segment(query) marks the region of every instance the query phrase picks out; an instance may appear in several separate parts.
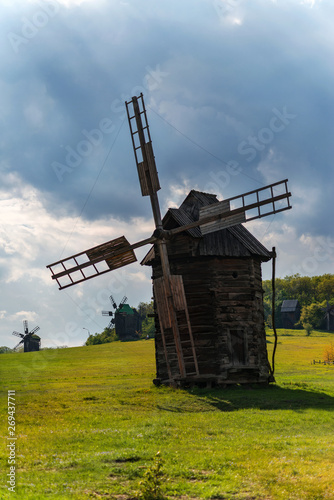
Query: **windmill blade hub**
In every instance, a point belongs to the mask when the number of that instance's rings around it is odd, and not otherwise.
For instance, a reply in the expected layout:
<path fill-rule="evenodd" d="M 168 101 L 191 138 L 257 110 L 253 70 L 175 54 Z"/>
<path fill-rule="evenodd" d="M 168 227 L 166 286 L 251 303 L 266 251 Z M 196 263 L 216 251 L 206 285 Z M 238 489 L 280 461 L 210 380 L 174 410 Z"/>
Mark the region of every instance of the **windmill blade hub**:
<path fill-rule="evenodd" d="M 157 228 L 153 233 L 153 237 L 158 239 L 161 240 L 165 239 L 169 239 L 171 235 L 170 236 L 170 232 L 165 230 L 161 228 Z"/>

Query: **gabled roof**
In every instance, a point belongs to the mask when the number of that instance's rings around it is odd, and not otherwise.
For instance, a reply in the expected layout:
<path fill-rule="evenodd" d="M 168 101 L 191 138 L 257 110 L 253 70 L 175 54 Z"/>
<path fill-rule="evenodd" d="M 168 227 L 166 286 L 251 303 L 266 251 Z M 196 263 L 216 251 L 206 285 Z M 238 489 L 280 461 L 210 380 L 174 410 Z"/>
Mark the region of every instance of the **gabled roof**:
<path fill-rule="evenodd" d="M 201 256 L 245 257 L 258 256 L 263 262 L 271 259 L 271 253 L 243 226 L 239 224 L 228 228 L 204 235 L 203 237 L 199 226 L 188 230 L 180 234 L 187 234 L 198 241 L 196 255 Z M 218 202 L 216 195 L 192 190 L 181 204 L 179 208 L 170 208 L 165 215 L 163 219 L 163 227 L 166 229 L 171 229 L 191 223 L 198 220 L 200 208 Z M 143 265 L 150 265 L 150 263 L 155 257 L 154 247 L 153 246 L 141 263 Z"/>
<path fill-rule="evenodd" d="M 286 312 L 295 312 L 299 307 L 299 305 L 298 300 L 292 299 L 294 300 L 284 300 L 281 307 L 281 312 L 285 313 Z"/>
<path fill-rule="evenodd" d="M 182 203 L 179 208 L 170 208 L 167 212 L 163 219 L 163 226 L 166 228 L 170 228 L 170 221 L 173 220 L 180 226 L 191 223 L 199 219 L 199 210 L 203 207 L 218 202 L 217 196 L 213 194 L 201 192 L 192 189 L 190 192 Z M 201 229 L 198 227 L 187 230 L 187 233 L 195 237 L 202 237 Z M 175 223 L 171 225 L 175 227 Z"/>
<path fill-rule="evenodd" d="M 198 220 L 198 212 L 200 208 L 218 202 L 217 196 L 214 194 L 202 192 L 195 190 L 191 190 L 180 206 L 180 209 L 195 215 Z M 197 214 L 194 213 L 197 212 Z"/>

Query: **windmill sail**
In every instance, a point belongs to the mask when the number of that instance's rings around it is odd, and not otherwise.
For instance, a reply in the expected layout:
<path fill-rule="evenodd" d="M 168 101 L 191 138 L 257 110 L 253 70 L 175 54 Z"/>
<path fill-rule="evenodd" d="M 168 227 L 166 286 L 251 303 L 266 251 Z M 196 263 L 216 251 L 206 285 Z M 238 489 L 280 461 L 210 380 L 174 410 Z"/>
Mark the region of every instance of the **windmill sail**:
<path fill-rule="evenodd" d="M 54 263 L 47 266 L 51 271 L 52 278 L 56 280 L 60 289 L 66 288 L 99 275 L 132 263 L 137 260 L 132 248 L 126 238 L 124 236 L 115 239 Z"/>
<path fill-rule="evenodd" d="M 41 329 L 39 328 L 41 327 L 37 326 L 32 330 L 31 331 L 29 334 L 31 336 L 37 332 L 37 331 Z"/>
<path fill-rule="evenodd" d="M 292 208 L 289 199 L 292 195 L 288 190 L 287 184 L 288 180 L 285 180 L 265 186 L 259 189 L 242 194 L 217 203 L 211 204 L 200 209 L 199 220 L 190 223 L 168 231 L 170 237 L 171 236 L 187 230 L 199 226 L 203 235 L 241 223 L 246 222 L 284 211 Z M 278 194 L 274 194 L 274 189 L 281 192 Z"/>
<path fill-rule="evenodd" d="M 292 208 L 288 200 L 291 195 L 288 191 L 287 183 L 287 179 L 272 184 L 214 204 L 207 207 L 203 207 L 200 211 L 200 226 L 202 234 L 205 234 L 241 223 L 246 222 L 283 211 Z M 218 217 L 216 221 L 203 224 L 203 220 L 211 216 L 210 215 Z M 275 195 L 274 190 L 278 191 L 280 193 Z"/>
<path fill-rule="evenodd" d="M 127 302 L 128 298 L 125 296 L 124 295 L 119 305 L 119 309 L 120 308 Z"/>
<path fill-rule="evenodd" d="M 28 321 L 26 320 L 23 321 L 24 333 L 27 334 L 28 334 L 29 330 L 28 329 Z"/>
<path fill-rule="evenodd" d="M 160 190 L 160 186 L 155 161 L 146 111 L 143 98 L 143 93 L 138 97 L 133 97 L 131 101 L 126 102 L 126 106 L 131 135 L 141 190 L 143 196 L 148 196 Z"/>
<path fill-rule="evenodd" d="M 24 341 L 23 339 L 13 348 L 14 352 Z"/>
<path fill-rule="evenodd" d="M 112 295 L 111 294 L 109 298 L 112 304 L 114 309 L 117 309 L 117 305 Z"/>
<path fill-rule="evenodd" d="M 14 331 L 13 330 L 12 335 L 23 338 L 24 336 L 24 334 Z"/>

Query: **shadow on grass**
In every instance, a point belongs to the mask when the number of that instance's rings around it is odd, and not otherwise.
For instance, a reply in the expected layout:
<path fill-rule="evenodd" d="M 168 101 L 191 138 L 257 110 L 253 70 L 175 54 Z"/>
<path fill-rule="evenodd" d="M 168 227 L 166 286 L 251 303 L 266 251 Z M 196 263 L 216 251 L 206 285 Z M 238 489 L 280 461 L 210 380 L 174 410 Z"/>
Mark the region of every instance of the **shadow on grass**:
<path fill-rule="evenodd" d="M 271 385 L 265 388 L 254 386 L 246 387 L 238 386 L 225 389 L 204 389 L 194 388 L 186 390 L 195 400 L 193 405 L 176 404 L 171 407 L 160 407 L 160 409 L 176 412 L 184 413 L 196 411 L 210 411 L 210 407 L 217 410 L 229 412 L 244 409 L 277 410 L 285 410 L 302 411 L 309 408 L 334 411 L 334 397 L 318 391 L 301 387 L 303 384 L 296 383 L 289 387 L 284 387 L 276 385 Z"/>

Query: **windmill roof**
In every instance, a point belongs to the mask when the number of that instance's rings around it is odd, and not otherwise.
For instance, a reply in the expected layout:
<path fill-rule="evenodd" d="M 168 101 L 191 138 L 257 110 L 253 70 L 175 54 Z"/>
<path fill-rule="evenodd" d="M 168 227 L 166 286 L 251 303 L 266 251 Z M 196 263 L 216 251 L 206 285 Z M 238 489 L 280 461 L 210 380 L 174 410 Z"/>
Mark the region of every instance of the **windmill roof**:
<path fill-rule="evenodd" d="M 192 237 L 198 239 L 199 242 L 197 251 L 199 255 L 233 257 L 243 257 L 258 256 L 264 261 L 270 260 L 271 254 L 243 225 L 239 224 L 234 226 L 216 231 L 203 236 L 200 227 L 196 227 L 185 231 L 183 234 L 187 234 Z M 163 228 L 170 229 L 191 223 L 198 220 L 200 208 L 218 202 L 217 195 L 191 190 L 179 208 L 169 208 L 163 219 Z M 154 245 L 142 261 L 141 265 L 149 265 L 155 256 Z"/>
<path fill-rule="evenodd" d="M 134 314 L 134 310 L 127 304 L 123 304 L 120 308 L 118 308 L 117 312 L 119 313 L 123 313 L 127 314 L 132 315 Z"/>
<path fill-rule="evenodd" d="M 281 312 L 294 312 L 299 306 L 298 300 L 294 299 L 289 299 L 291 300 L 284 300 L 281 307 Z"/>
<path fill-rule="evenodd" d="M 199 209 L 202 206 L 206 206 L 209 204 L 216 203 L 220 200 L 217 199 L 217 195 L 210 193 L 203 192 L 195 190 L 191 190 L 186 197 L 182 203 L 180 207 L 181 208 L 188 211 L 189 207 L 191 211 L 193 211 L 194 203 L 192 202 L 192 198 L 196 199 L 197 202 L 196 205 Z"/>

